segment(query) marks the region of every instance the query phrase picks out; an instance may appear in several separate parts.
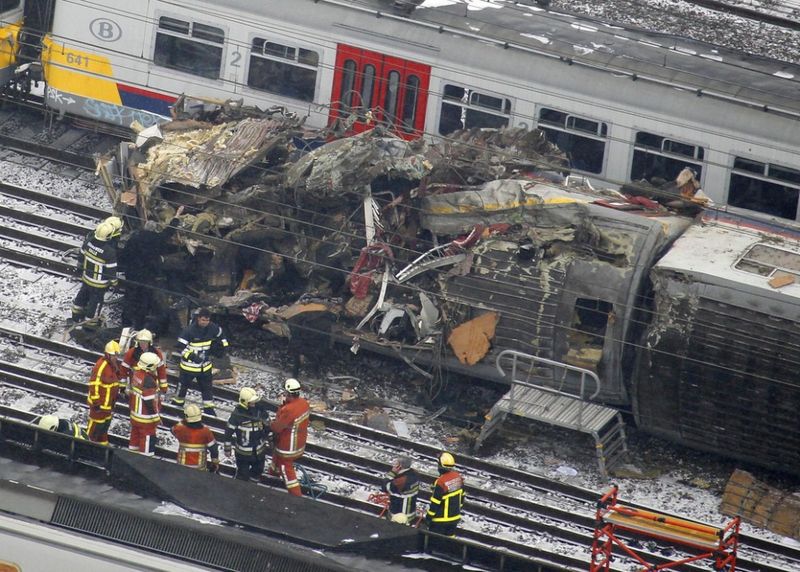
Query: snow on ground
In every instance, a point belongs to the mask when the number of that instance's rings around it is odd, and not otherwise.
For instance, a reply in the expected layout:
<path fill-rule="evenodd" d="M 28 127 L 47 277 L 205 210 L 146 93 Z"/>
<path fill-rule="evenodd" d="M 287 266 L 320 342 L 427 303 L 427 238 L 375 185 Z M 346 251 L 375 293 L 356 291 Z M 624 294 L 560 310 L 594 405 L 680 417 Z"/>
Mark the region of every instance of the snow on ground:
<path fill-rule="evenodd" d="M 722 489 L 736 464 L 704 453 L 688 451 L 631 430 L 629 463 L 613 481 L 619 485 L 621 499 L 713 524 L 727 520 L 718 510 Z M 364 411 L 349 406 L 348 394 L 367 402 L 400 404 L 383 408 L 394 426 L 406 431 L 412 439 L 459 453 L 467 451 L 460 439 L 461 429 L 438 418 L 425 423 L 418 422 L 431 412 L 420 408 L 419 388 L 408 371 L 396 362 L 387 363 L 364 352 L 352 357 L 345 349 L 338 353 L 350 359 L 322 365 L 319 375 L 329 383 L 303 377 L 311 386 L 310 401 L 326 404 L 327 414 L 356 421 Z M 592 442 L 586 437 L 554 428 L 510 425 L 504 436 L 490 440 L 485 451 L 488 460 L 600 492 L 609 487 L 598 474 Z M 54 277 L 3 263 L 0 281 L 0 327 L 40 335 L 59 337 L 62 325 L 78 287 L 78 280 Z M 94 181 L 65 178 L 14 162 L 0 161 L 2 180 L 110 208 L 104 192 Z M 264 350 L 240 352 L 242 363 L 235 388 L 251 384 L 272 400 L 278 396 L 288 360 L 279 347 Z M 53 413 L 85 424 L 86 410 L 80 405 L 42 401 L 36 396 L 0 386 L 0 403 L 38 413 Z M 7 337 L 0 338 L 0 358 L 55 372 L 70 378 L 85 380 L 89 371 L 75 363 L 46 364 L 44 355 L 27 355 Z M 385 461 L 388 469 L 392 455 L 367 443 L 352 442 L 314 425 L 310 437 L 316 443 L 353 450 L 362 456 Z M 325 479 L 321 482 L 334 492 L 366 500 L 370 492 L 352 483 Z M 560 550 L 547 539 L 519 533 L 516 539 Z M 486 489 L 514 488 L 514 483 L 499 483 L 473 476 Z M 163 430 L 158 433 L 162 444 L 175 448 L 173 436 Z M 126 435 L 127 420 L 117 419 L 111 431 Z M 743 531 L 777 539 L 773 534 L 744 525 Z M 435 475 L 435 467 L 430 462 L 417 465 L 417 469 Z M 109 320 L 116 319 L 112 304 L 105 304 L 104 313 Z M 218 406 L 218 414 L 224 418 L 230 412 L 230 405 Z M 519 491 L 520 496 L 534 499 L 537 495 L 529 491 Z M 472 528 L 479 526 L 466 517 L 463 527 Z M 570 505 L 562 499 L 549 499 L 558 506 Z M 473 387 L 464 392 L 474 394 L 484 391 Z M 444 391 L 459 391 L 452 383 Z M 234 338 L 232 352 L 238 354 Z"/>

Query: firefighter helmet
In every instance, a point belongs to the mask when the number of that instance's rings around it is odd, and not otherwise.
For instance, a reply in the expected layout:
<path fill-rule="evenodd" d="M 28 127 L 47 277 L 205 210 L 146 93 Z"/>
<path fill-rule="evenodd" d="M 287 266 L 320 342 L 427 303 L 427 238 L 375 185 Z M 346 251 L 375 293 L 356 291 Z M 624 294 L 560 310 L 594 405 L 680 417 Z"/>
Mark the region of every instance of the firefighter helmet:
<path fill-rule="evenodd" d="M 102 221 L 111 225 L 113 230 L 111 237 L 116 237 L 120 236 L 123 226 L 123 220 L 119 217 L 115 216 L 111 216 Z"/>
<path fill-rule="evenodd" d="M 115 340 L 111 340 L 105 345 L 104 352 L 109 355 L 118 355 L 122 352 L 119 343 Z"/>
<path fill-rule="evenodd" d="M 442 452 L 439 456 L 438 462 L 441 467 L 450 468 L 455 467 L 455 461 L 454 457 L 451 453 L 447 452 Z"/>
<path fill-rule="evenodd" d="M 239 404 L 244 407 L 249 407 L 250 404 L 253 403 L 259 399 L 257 392 L 253 388 L 249 387 L 245 387 L 240 390 L 239 397 Z"/>
<path fill-rule="evenodd" d="M 143 330 L 138 331 L 135 337 L 135 342 L 144 342 L 153 343 L 153 336 L 152 332 L 146 329 L 141 329 Z"/>
<path fill-rule="evenodd" d="M 144 352 L 140 357 L 138 363 L 138 368 L 150 372 L 154 372 L 159 365 L 161 360 L 158 355 L 152 352 Z"/>
<path fill-rule="evenodd" d="M 94 234 L 95 239 L 102 241 L 106 241 L 110 239 L 114 232 L 114 228 L 112 224 L 104 221 L 97 225 L 95 229 Z"/>
<path fill-rule="evenodd" d="M 59 424 L 59 420 L 57 416 L 53 415 L 45 415 L 40 418 L 38 425 L 39 427 L 50 431 L 56 431 Z"/>
<path fill-rule="evenodd" d="M 184 415 L 187 422 L 197 422 L 201 421 L 202 415 L 200 408 L 195 404 L 190 403 L 185 406 L 184 411 Z"/>
<path fill-rule="evenodd" d="M 298 393 L 301 389 L 300 383 L 297 379 L 293 378 L 289 378 L 285 380 L 284 388 L 286 392 L 293 393 Z"/>

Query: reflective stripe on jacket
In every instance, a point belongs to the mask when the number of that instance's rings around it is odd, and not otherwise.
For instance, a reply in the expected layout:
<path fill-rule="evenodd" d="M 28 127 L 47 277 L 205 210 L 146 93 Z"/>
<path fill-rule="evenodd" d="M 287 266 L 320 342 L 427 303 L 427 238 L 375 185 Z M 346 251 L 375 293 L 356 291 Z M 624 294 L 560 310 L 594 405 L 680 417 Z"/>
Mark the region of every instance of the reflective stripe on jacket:
<path fill-rule="evenodd" d="M 177 344 L 181 353 L 180 370 L 192 373 L 202 373 L 211 371 L 213 365 L 211 359 L 212 350 L 223 350 L 228 347 L 228 342 L 224 336 L 221 328 L 212 322 L 207 326 L 202 328 L 193 320 L 183 331 L 177 340 Z"/>
<path fill-rule="evenodd" d="M 306 442 L 309 419 L 309 405 L 307 400 L 301 397 L 289 397 L 285 403 L 278 409 L 275 420 L 271 423 L 271 429 L 275 434 L 275 447 L 274 452 L 285 458 L 297 458 L 303 454 Z"/>
<path fill-rule="evenodd" d="M 89 393 L 87 399 L 88 404 L 94 406 L 98 407 L 102 410 L 111 411 L 116 401 L 120 388 L 125 387 L 126 383 L 122 378 L 124 373 L 119 365 L 114 367 L 105 355 L 98 359 L 91 373 L 89 384 Z"/>
<path fill-rule="evenodd" d="M 456 471 L 449 471 L 439 476 L 432 486 L 429 509 L 426 516 L 432 522 L 452 522 L 461 520 L 461 510 L 465 493 L 463 489 L 463 477 Z"/>
<path fill-rule="evenodd" d="M 156 378 L 151 374 L 143 370 L 135 369 L 130 386 L 129 407 L 131 421 L 146 424 L 156 424 L 160 422 L 160 413 L 161 405 L 158 384 Z"/>

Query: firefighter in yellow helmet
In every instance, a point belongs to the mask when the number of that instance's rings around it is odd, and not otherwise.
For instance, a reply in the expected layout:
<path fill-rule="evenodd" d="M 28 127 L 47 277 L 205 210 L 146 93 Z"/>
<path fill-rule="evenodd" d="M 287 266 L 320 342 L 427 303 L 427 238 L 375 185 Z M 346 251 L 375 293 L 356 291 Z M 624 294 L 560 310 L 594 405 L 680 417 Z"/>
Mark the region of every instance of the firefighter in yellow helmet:
<path fill-rule="evenodd" d="M 145 352 L 140 357 L 131 379 L 129 397 L 129 409 L 131 424 L 131 430 L 129 444 L 129 449 L 151 456 L 154 455 L 156 442 L 156 428 L 161 420 L 160 416 L 161 406 L 159 385 L 157 377 L 157 369 L 162 360 L 155 353 Z"/>
<path fill-rule="evenodd" d="M 184 419 L 172 427 L 171 431 L 179 443 L 177 460 L 179 464 L 193 468 L 217 472 L 219 465 L 219 447 L 212 432 L 202 421 L 202 413 L 198 405 L 189 402 L 184 409 Z"/>
<path fill-rule="evenodd" d="M 86 431 L 90 440 L 101 444 L 108 445 L 108 432 L 113 415 L 113 408 L 121 392 L 124 393 L 127 381 L 120 359 L 121 348 L 117 340 L 111 340 L 105 345 L 104 353 L 96 362 L 90 375 L 88 396 L 87 401 L 89 405 L 89 417 Z"/>
<path fill-rule="evenodd" d="M 106 292 L 111 286 L 117 286 L 117 251 L 116 242 L 113 238 L 114 226 L 108 222 L 101 222 L 86 240 L 80 249 L 79 269 L 81 273 L 82 285 L 72 304 L 71 318 L 72 322 L 80 322 L 87 318 L 91 320 L 96 320 Z"/>
<path fill-rule="evenodd" d="M 37 424 L 41 429 L 57 432 L 74 438 L 87 439 L 87 434 L 75 423 L 64 419 L 60 419 L 54 415 L 50 414 L 48 415 L 43 415 L 39 420 Z"/>
<path fill-rule="evenodd" d="M 436 533 L 454 537 L 457 526 L 461 519 L 461 512 L 465 493 L 463 477 L 456 469 L 454 456 L 448 452 L 443 452 L 439 455 L 438 462 L 439 476 L 432 486 L 429 509 L 426 515 L 426 522 L 429 530 Z"/>
<path fill-rule="evenodd" d="M 232 451 L 235 451 L 236 473 L 236 479 L 258 482 L 264 470 L 267 445 L 269 436 L 269 412 L 267 405 L 253 388 L 245 387 L 240 390 L 238 404 L 232 413 L 227 424 L 224 440 L 224 449 L 226 456 L 230 456 Z"/>
<path fill-rule="evenodd" d="M 162 394 L 166 394 L 168 390 L 167 372 L 166 361 L 162 350 L 154 344 L 154 335 L 150 330 L 142 329 L 135 334 L 134 339 L 136 343 L 125 352 L 121 364 L 129 381 L 132 377 L 134 369 L 140 358 L 144 353 L 149 352 L 155 353 L 161 360 L 157 370 L 157 374 L 160 390 Z"/>

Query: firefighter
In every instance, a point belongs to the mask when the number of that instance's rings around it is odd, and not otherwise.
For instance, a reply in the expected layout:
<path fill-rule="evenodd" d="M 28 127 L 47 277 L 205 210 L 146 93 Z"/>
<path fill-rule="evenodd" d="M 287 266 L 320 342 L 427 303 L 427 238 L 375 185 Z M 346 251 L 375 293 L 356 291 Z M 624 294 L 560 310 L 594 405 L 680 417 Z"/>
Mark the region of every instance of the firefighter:
<path fill-rule="evenodd" d="M 156 429 L 161 420 L 160 415 L 161 406 L 160 393 L 157 377 L 157 370 L 161 361 L 157 354 L 150 352 L 144 352 L 134 369 L 129 388 L 129 406 L 131 426 L 129 445 L 129 450 L 136 451 L 149 456 L 153 456 L 155 451 Z"/>
<path fill-rule="evenodd" d="M 275 437 L 272 460 L 269 470 L 270 474 L 282 477 L 288 492 L 294 496 L 302 496 L 300 484 L 297 478 L 294 466 L 294 461 L 303 455 L 306 442 L 309 420 L 309 405 L 306 399 L 300 396 L 301 386 L 298 380 L 294 378 L 288 378 L 284 385 L 285 394 L 283 403 L 279 408 L 270 427 Z"/>
<path fill-rule="evenodd" d="M 185 397 L 191 383 L 196 380 L 200 387 L 203 401 L 203 412 L 208 415 L 216 415 L 214 407 L 212 377 L 212 371 L 213 365 L 211 359 L 212 354 L 220 355 L 229 346 L 221 328 L 211 321 L 211 312 L 206 308 L 201 308 L 195 315 L 188 327 L 184 329 L 177 341 L 178 347 L 181 353 L 180 370 L 178 395 L 172 400 L 175 405 L 182 406 L 185 402 Z"/>
<path fill-rule="evenodd" d="M 117 258 L 116 241 L 112 239 L 115 230 L 113 225 L 108 222 L 102 222 L 96 228 L 94 232 L 84 243 L 81 249 L 79 266 L 82 273 L 82 285 L 73 302 L 71 320 L 75 322 L 81 322 L 87 317 L 91 320 L 96 320 L 106 291 L 111 287 L 117 285 Z"/>
<path fill-rule="evenodd" d="M 154 353 L 159 357 L 160 362 L 156 371 L 160 390 L 162 394 L 166 394 L 168 387 L 166 362 L 163 353 L 160 348 L 154 345 L 154 337 L 151 331 L 146 329 L 142 329 L 136 333 L 134 340 L 137 343 L 126 351 L 121 364 L 125 371 L 129 383 L 133 375 L 133 371 L 134 367 L 138 362 L 142 354 L 148 352 Z"/>
<path fill-rule="evenodd" d="M 389 504 L 388 515 L 391 520 L 402 524 L 412 524 L 416 515 L 416 507 L 419 488 L 419 477 L 417 473 L 412 467 L 412 462 L 409 457 L 401 456 L 393 462 L 391 469 L 387 474 L 382 488 L 389 494 Z"/>
<path fill-rule="evenodd" d="M 177 461 L 181 465 L 216 473 L 219 467 L 219 447 L 211 430 L 202 423 L 202 412 L 197 405 L 191 403 L 184 406 L 184 419 L 172 427 L 171 431 L 179 443 Z"/>
<path fill-rule="evenodd" d="M 38 426 L 43 429 L 60 433 L 72 437 L 86 440 L 88 437 L 85 431 L 77 424 L 64 419 L 60 419 L 54 415 L 43 415 L 38 422 Z"/>
<path fill-rule="evenodd" d="M 224 440 L 224 453 L 230 457 L 232 449 L 235 453 L 235 460 L 237 468 L 236 479 L 258 482 L 264 470 L 267 445 L 269 438 L 269 412 L 266 403 L 260 399 L 256 391 L 249 387 L 245 387 L 240 390 L 238 404 L 232 413 L 227 424 Z"/>
<path fill-rule="evenodd" d="M 108 432 L 113 415 L 113 409 L 118 397 L 127 385 L 127 377 L 119 359 L 120 347 L 118 341 L 112 340 L 105 345 L 104 354 L 96 362 L 90 376 L 88 397 L 89 415 L 86 431 L 90 440 L 99 444 L 108 445 Z"/>
<path fill-rule="evenodd" d="M 464 484 L 462 475 L 455 468 L 455 458 L 450 452 L 441 452 L 438 461 L 439 476 L 433 484 L 430 499 L 430 504 L 426 516 L 426 521 L 429 531 L 453 537 L 461 517 L 461 511 L 465 494 L 463 486 Z"/>

